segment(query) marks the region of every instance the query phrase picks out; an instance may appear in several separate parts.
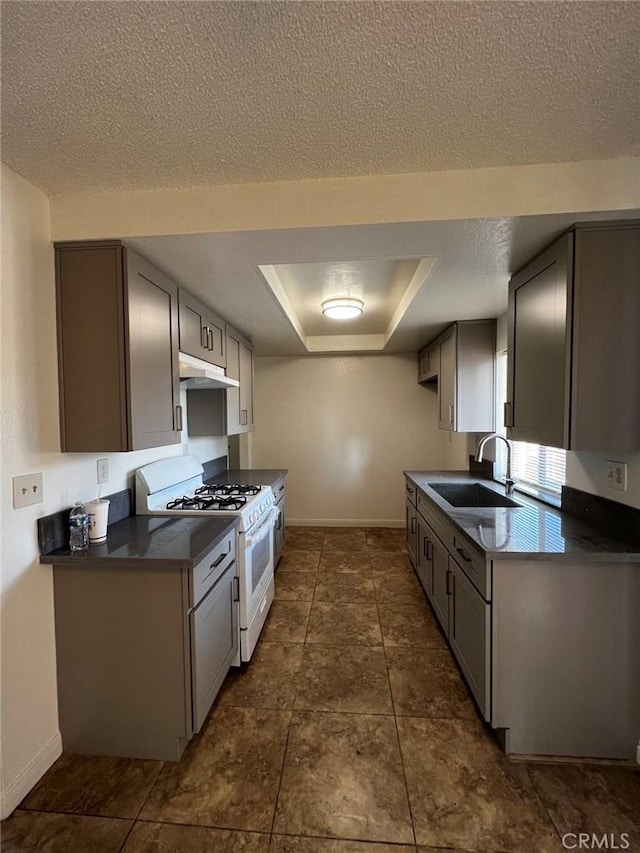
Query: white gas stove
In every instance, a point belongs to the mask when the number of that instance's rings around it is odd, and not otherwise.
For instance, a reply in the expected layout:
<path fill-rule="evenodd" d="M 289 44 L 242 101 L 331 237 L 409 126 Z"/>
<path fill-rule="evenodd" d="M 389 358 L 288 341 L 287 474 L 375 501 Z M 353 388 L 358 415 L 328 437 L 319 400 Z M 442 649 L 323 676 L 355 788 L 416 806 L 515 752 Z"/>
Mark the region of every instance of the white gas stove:
<path fill-rule="evenodd" d="M 240 596 L 240 658 L 236 664 L 250 659 L 274 597 L 274 563 L 272 531 L 278 515 L 271 486 L 203 484 L 203 467 L 194 456 L 181 456 L 157 461 L 136 470 L 136 511 L 139 516 L 147 514 L 169 516 L 199 515 L 205 513 L 239 518 L 237 547 Z"/>

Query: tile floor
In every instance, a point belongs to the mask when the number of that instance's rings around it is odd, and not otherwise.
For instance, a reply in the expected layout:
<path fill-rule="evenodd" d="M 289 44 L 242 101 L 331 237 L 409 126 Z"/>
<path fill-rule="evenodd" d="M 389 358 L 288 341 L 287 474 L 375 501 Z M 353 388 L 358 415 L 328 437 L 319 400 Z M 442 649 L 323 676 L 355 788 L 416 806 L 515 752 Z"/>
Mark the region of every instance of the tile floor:
<path fill-rule="evenodd" d="M 485 853 L 544 853 L 564 850 L 560 837 L 565 833 L 607 834 L 608 849 L 640 850 L 640 774 L 617 767 L 511 763 L 504 758 L 478 717 L 406 556 L 402 530 L 289 528 L 285 553 L 276 577 L 276 600 L 252 663 L 229 676 L 206 723 L 178 764 L 97 757 L 63 755 L 2 827 L 2 851 L 52 851 L 56 853 L 129 853 L 181 851 L 188 853 L 423 853 L 430 851 Z"/>

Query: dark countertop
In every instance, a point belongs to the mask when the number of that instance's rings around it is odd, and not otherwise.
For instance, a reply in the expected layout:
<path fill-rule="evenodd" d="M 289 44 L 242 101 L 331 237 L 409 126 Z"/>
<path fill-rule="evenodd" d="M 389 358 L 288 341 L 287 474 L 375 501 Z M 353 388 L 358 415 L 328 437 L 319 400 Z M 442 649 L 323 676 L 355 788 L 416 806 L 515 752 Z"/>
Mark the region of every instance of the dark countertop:
<path fill-rule="evenodd" d="M 92 545 L 86 552 L 74 552 L 64 549 L 54 551 L 39 558 L 42 564 L 73 564 L 96 568 L 107 566 L 113 568 L 115 560 L 132 567 L 148 567 L 152 561 L 156 567 L 173 569 L 192 568 L 238 523 L 234 518 L 189 517 L 131 516 L 109 526 L 107 542 L 100 545 Z"/>
<path fill-rule="evenodd" d="M 273 486 L 287 475 L 289 469 L 229 469 L 213 476 L 205 481 L 208 483 L 256 485 Z"/>
<path fill-rule="evenodd" d="M 640 543 L 613 537 L 591 526 L 581 519 L 518 492 L 510 497 L 522 506 L 515 508 L 455 508 L 429 487 L 429 483 L 480 483 L 504 496 L 504 485 L 473 476 L 469 472 L 453 471 L 404 471 L 404 473 L 450 522 L 490 558 L 525 559 L 534 556 L 538 558 L 609 562 L 640 562 Z"/>

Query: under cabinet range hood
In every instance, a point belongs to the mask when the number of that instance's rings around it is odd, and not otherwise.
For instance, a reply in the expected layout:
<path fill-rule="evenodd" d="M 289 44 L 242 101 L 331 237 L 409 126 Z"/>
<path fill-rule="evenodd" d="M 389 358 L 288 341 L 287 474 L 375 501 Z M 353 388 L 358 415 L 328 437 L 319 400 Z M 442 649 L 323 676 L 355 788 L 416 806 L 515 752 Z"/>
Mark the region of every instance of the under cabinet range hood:
<path fill-rule="evenodd" d="M 240 383 L 236 380 L 227 377 L 223 368 L 211 364 L 201 359 L 179 352 L 179 373 L 181 386 L 190 389 L 221 389 L 238 388 Z"/>

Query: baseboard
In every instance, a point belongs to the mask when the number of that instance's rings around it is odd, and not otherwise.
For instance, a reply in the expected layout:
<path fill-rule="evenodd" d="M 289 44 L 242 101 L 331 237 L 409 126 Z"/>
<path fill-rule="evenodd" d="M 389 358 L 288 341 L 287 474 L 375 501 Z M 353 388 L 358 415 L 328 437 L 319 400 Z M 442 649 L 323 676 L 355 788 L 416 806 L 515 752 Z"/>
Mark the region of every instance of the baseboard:
<path fill-rule="evenodd" d="M 287 526 L 322 527 L 340 527 L 405 528 L 405 519 L 293 519 L 287 516 L 286 523 Z"/>
<path fill-rule="evenodd" d="M 62 753 L 62 744 L 60 732 L 56 733 L 50 740 L 11 783 L 8 787 L 0 789 L 0 819 L 4 820 L 9 816 L 47 771 Z"/>

